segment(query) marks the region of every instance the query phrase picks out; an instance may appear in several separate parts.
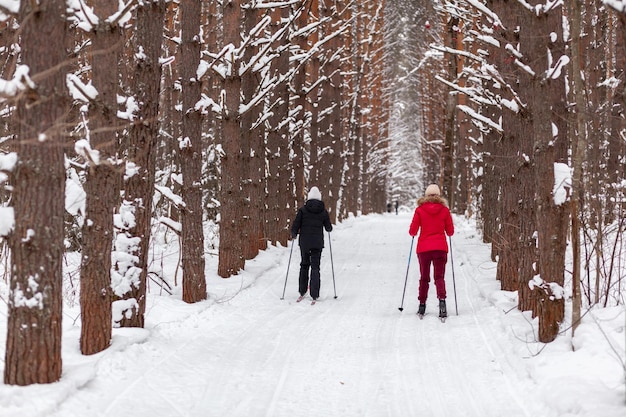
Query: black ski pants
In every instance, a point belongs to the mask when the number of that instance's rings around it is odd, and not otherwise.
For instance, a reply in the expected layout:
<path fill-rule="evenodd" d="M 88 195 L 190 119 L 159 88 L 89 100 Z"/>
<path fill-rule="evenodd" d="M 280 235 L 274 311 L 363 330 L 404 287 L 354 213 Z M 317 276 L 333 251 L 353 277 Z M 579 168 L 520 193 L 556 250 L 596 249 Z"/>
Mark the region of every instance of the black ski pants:
<path fill-rule="evenodd" d="M 311 297 L 315 299 L 319 298 L 320 286 L 320 270 L 321 254 L 322 250 L 317 248 L 311 249 L 301 247 L 301 258 L 299 280 L 299 291 L 300 295 L 305 295 L 308 287 Z M 309 269 L 310 271 L 310 286 L 309 283 Z"/>

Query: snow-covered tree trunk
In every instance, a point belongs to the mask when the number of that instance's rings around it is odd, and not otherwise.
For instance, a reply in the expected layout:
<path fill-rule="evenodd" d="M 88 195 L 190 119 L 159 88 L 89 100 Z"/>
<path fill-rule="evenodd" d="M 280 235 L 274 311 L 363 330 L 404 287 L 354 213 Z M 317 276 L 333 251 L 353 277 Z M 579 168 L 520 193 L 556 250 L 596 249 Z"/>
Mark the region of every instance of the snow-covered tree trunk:
<path fill-rule="evenodd" d="M 139 269 L 138 280 L 122 297 L 126 300 L 135 299 L 138 307 L 131 310 L 121 318 L 120 325 L 124 327 L 143 327 L 145 322 L 146 293 L 148 266 L 148 251 L 151 231 L 152 203 L 154 191 L 156 156 L 159 132 L 159 112 L 161 76 L 162 72 L 160 62 L 165 13 L 166 9 L 165 0 L 155 0 L 140 4 L 137 9 L 133 42 L 134 60 L 134 69 L 131 90 L 135 95 L 138 107 L 136 116 L 138 121 L 130 126 L 128 136 L 128 156 L 132 174 L 126 179 L 124 199 L 127 207 L 132 208 L 135 222 L 127 230 L 128 236 L 138 238 L 135 266 Z"/>
<path fill-rule="evenodd" d="M 583 163 L 585 159 L 586 147 L 586 125 L 585 120 L 586 114 L 585 107 L 584 87 L 581 69 L 581 52 L 582 16 L 581 6 L 579 2 L 574 1 L 568 4 L 568 15 L 571 28 L 571 42 L 572 78 L 571 83 L 576 109 L 575 115 L 576 125 L 571 130 L 576 133 L 572 138 L 572 162 L 573 168 L 571 208 L 572 264 L 572 336 L 573 338 L 581 319 L 581 309 L 582 301 L 580 280 L 582 263 L 581 254 L 581 235 L 582 231 L 580 217 L 584 210 L 582 209 L 584 192 L 583 173 Z"/>
<path fill-rule="evenodd" d="M 338 213 L 343 167 L 343 160 L 342 155 L 343 145 L 341 135 L 341 104 L 344 100 L 342 96 L 343 78 L 341 71 L 341 57 L 346 53 L 340 33 L 342 22 L 339 15 L 339 9 L 343 7 L 338 0 L 323 3 L 321 17 L 329 20 L 325 27 L 324 36 L 332 36 L 327 45 L 325 57 L 321 75 L 326 81 L 320 100 L 320 108 L 324 109 L 325 115 L 321 123 L 320 130 L 325 139 L 324 146 L 326 150 L 327 171 L 327 180 L 326 185 L 327 195 L 325 200 L 331 220 L 334 224 L 338 219 Z"/>
<path fill-rule="evenodd" d="M 241 171 L 243 164 L 240 142 L 240 111 L 241 77 L 240 73 L 241 59 L 237 51 L 241 43 L 241 9 L 239 0 L 232 0 L 225 4 L 223 9 L 224 35 L 224 42 L 230 49 L 225 58 L 227 66 L 224 77 L 222 94 L 223 98 L 222 121 L 223 148 L 224 154 L 222 158 L 220 238 L 219 254 L 218 275 L 224 278 L 234 275 L 244 268 L 245 262 L 241 232 L 241 224 L 243 216 L 243 197 L 241 187 Z"/>
<path fill-rule="evenodd" d="M 610 123 L 609 144 L 609 158 L 607 162 L 608 175 L 610 184 L 619 184 L 621 179 L 626 178 L 626 165 L 623 158 L 626 153 L 626 140 L 622 140 L 626 132 L 626 10 L 619 14 L 615 20 L 614 33 L 615 44 L 614 53 L 614 60 L 608 59 L 607 61 L 613 62 L 613 79 L 620 81 L 613 89 Z M 608 198 L 609 202 L 613 202 L 611 198 Z"/>
<path fill-rule="evenodd" d="M 183 207 L 181 211 L 181 240 L 183 279 L 183 301 L 191 304 L 207 298 L 205 271 L 203 218 L 201 181 L 202 177 L 202 117 L 195 104 L 201 99 L 202 83 L 198 76 L 202 42 L 200 27 L 202 4 L 201 0 L 181 0 L 181 25 L 182 33 L 180 74 L 183 94 L 182 136 L 179 143 L 181 162 Z"/>
<path fill-rule="evenodd" d="M 352 63 L 354 75 L 352 79 L 352 113 L 350 119 L 352 125 L 350 134 L 352 157 L 350 169 L 352 173 L 349 180 L 352 184 L 349 201 L 352 207 L 352 212 L 356 214 L 360 211 L 364 214 L 368 212 L 365 206 L 368 200 L 367 195 L 369 187 L 367 176 L 367 166 L 366 162 L 367 148 L 365 141 L 368 108 L 364 100 L 367 94 L 367 83 L 366 74 L 368 69 L 369 53 L 369 46 L 367 30 L 370 21 L 369 8 L 369 2 L 360 2 L 355 7 L 353 42 L 353 50 L 355 55 Z"/>
<path fill-rule="evenodd" d="M 387 200 L 385 160 L 386 156 L 387 140 L 382 134 L 386 122 L 382 120 L 383 110 L 383 94 L 381 79 L 382 75 L 383 29 L 384 2 L 369 1 L 364 3 L 358 19 L 359 24 L 357 35 L 362 39 L 359 43 L 358 61 L 359 81 L 358 89 L 359 93 L 355 98 L 358 102 L 358 140 L 357 144 L 359 169 L 360 173 L 359 207 L 363 214 L 385 211 Z"/>
<path fill-rule="evenodd" d="M 117 97 L 119 85 L 118 64 L 123 42 L 123 35 L 120 27 L 109 23 L 109 19 L 118 9 L 119 3 L 115 0 L 107 0 L 96 3 L 94 10 L 100 21 L 91 29 L 91 51 L 90 58 L 93 85 L 97 91 L 97 97 L 91 97 L 89 109 L 89 142 L 92 149 L 99 153 L 98 160 L 90 161 L 84 187 L 86 195 L 86 219 L 83 229 L 83 242 L 80 279 L 81 283 L 80 301 L 81 307 L 81 353 L 91 355 L 109 347 L 111 336 L 112 302 L 112 284 L 111 267 L 118 269 L 117 262 L 112 266 L 112 252 L 115 235 L 113 215 L 119 203 L 119 193 L 121 182 L 120 165 L 118 161 L 118 145 L 117 130 L 120 124 L 117 114 Z M 133 273 L 127 269 L 117 271 L 127 280 L 126 272 Z"/>
<path fill-rule="evenodd" d="M 262 107 L 259 103 L 252 105 L 259 91 L 261 75 L 259 69 L 250 66 L 261 49 L 254 44 L 259 35 L 252 32 L 259 21 L 261 14 L 254 1 L 251 1 L 244 10 L 243 25 L 243 34 L 254 39 L 245 46 L 242 60 L 247 69 L 241 76 L 242 102 L 246 109 L 241 116 L 241 143 L 242 161 L 240 177 L 242 181 L 241 186 L 243 194 L 243 214 L 240 226 L 242 235 L 243 255 L 245 259 L 252 259 L 258 255 L 260 249 L 264 247 L 264 236 L 262 227 L 265 211 L 263 207 L 265 198 L 262 170 L 264 166 L 261 159 L 264 155 L 263 151 L 264 135 L 263 125 L 255 126 L 255 123 L 259 120 Z"/>
<path fill-rule="evenodd" d="M 286 245 L 290 234 L 290 221 L 295 214 L 294 209 L 293 179 L 290 168 L 289 159 L 290 140 L 289 127 L 289 100 L 290 96 L 289 84 L 285 79 L 289 72 L 289 38 L 287 32 L 278 39 L 274 48 L 278 56 L 272 62 L 271 74 L 278 80 L 271 93 L 269 99 L 271 114 L 268 120 L 269 127 L 267 133 L 267 159 L 268 171 L 267 186 L 268 192 L 266 218 L 266 229 L 269 241 Z M 281 7 L 274 10 L 272 16 L 271 34 L 275 34 L 282 27 L 281 20 L 286 21 L 289 17 L 289 8 Z"/>
<path fill-rule="evenodd" d="M 324 20 L 315 39 L 323 39 L 324 45 L 320 53 L 319 63 L 314 60 L 310 74 L 313 80 L 319 78 L 319 87 L 313 91 L 312 96 L 315 105 L 312 109 L 312 118 L 318 122 L 311 124 L 311 183 L 322 187 L 325 202 L 333 223 L 338 217 L 337 213 L 343 168 L 341 132 L 341 104 L 346 100 L 342 96 L 343 78 L 341 72 L 341 58 L 346 55 L 346 50 L 342 42 L 342 34 L 345 30 L 338 9 L 337 2 L 320 2 L 319 19 Z"/>
<path fill-rule="evenodd" d="M 345 136 L 348 143 L 348 151 L 345 196 L 346 209 L 347 213 L 358 214 L 361 209 L 363 186 L 362 182 L 363 128 L 363 114 L 364 110 L 361 97 L 365 86 L 364 73 L 364 50 L 367 37 L 366 30 L 365 4 L 358 3 L 351 6 L 353 14 L 354 23 L 350 32 L 351 37 L 348 43 L 352 56 L 349 61 L 351 65 L 347 71 L 351 74 L 349 78 L 349 102 L 348 107 L 349 115 L 346 119 L 348 128 Z"/>
<path fill-rule="evenodd" d="M 549 342 L 555 339 L 564 316 L 564 296 L 562 292 L 564 277 L 566 237 L 569 209 L 567 204 L 555 202 L 553 191 L 555 184 L 554 164 L 560 156 L 557 151 L 555 142 L 565 139 L 565 132 L 555 132 L 553 128 L 553 119 L 556 107 L 562 104 L 563 94 L 556 95 L 553 84 L 560 84 L 560 91 L 565 91 L 564 76 L 557 77 L 551 70 L 554 64 L 564 53 L 562 37 L 562 15 L 560 6 L 555 6 L 550 11 L 542 12 L 537 15 L 526 11 L 521 23 L 520 40 L 520 52 L 523 58 L 525 73 L 521 76 L 530 77 L 527 99 L 532 113 L 533 145 L 534 153 L 532 157 L 535 170 L 537 231 L 537 237 L 539 254 L 538 271 L 541 278 L 541 285 L 536 286 L 537 300 L 536 312 L 539 319 L 539 341 Z M 555 39 L 550 33 L 558 34 Z"/>
<path fill-rule="evenodd" d="M 291 133 L 292 139 L 291 143 L 292 151 L 291 163 L 294 175 L 295 197 L 296 204 L 301 203 L 304 199 L 306 194 L 305 159 L 305 128 L 309 122 L 307 111 L 306 83 L 307 77 L 306 64 L 295 59 L 292 63 L 295 72 L 292 80 L 292 84 L 295 97 L 292 100 L 292 112 L 294 119 L 294 129 Z M 312 0 L 303 0 L 301 6 L 302 10 L 297 18 L 296 25 L 299 28 L 304 28 L 310 24 L 308 11 L 311 7 Z M 291 42 L 297 45 L 297 53 L 304 55 L 309 48 L 306 32 L 299 32 Z"/>
<path fill-rule="evenodd" d="M 326 47 L 322 47 L 322 49 L 311 58 L 307 63 L 307 76 L 308 80 L 307 95 L 307 110 L 310 115 L 309 136 L 309 171 L 307 185 L 307 189 L 317 185 L 326 196 L 326 188 L 327 180 L 324 157 L 324 139 L 323 135 L 320 131 L 321 125 L 321 118 L 325 117 L 321 108 L 320 98 L 323 93 L 323 81 L 320 81 L 320 64 Z M 320 2 L 317 0 L 312 0 L 309 15 L 312 23 L 320 21 Z M 308 37 L 309 47 L 311 47 L 319 42 L 320 38 L 321 25 Z"/>
<path fill-rule="evenodd" d="M 529 127 L 525 124 L 527 119 L 524 108 L 511 108 L 511 106 L 503 106 L 501 118 L 502 133 L 494 150 L 493 160 L 497 167 L 496 171 L 499 193 L 496 200 L 499 226 L 495 234 L 493 243 L 498 257 L 497 274 L 501 289 L 509 291 L 518 291 L 519 252 L 520 218 L 519 195 L 521 191 L 518 173 L 525 163 L 523 156 L 519 151 L 522 136 L 529 135 Z M 517 85 L 520 76 L 520 72 L 509 52 L 505 52 L 508 44 L 512 48 L 516 48 L 518 41 L 514 31 L 517 9 L 506 1 L 500 0 L 489 2 L 491 9 L 499 15 L 505 27 L 497 27 L 494 34 L 499 42 L 500 52 L 495 54 L 492 59 L 503 79 L 504 85 L 498 84 L 502 90 L 498 93 L 511 102 L 515 93 L 507 90 L 506 85 Z"/>
<path fill-rule="evenodd" d="M 25 385 L 59 381 L 62 371 L 61 344 L 62 320 L 62 270 L 64 247 L 64 233 L 63 226 L 65 183 L 64 154 L 65 125 L 64 119 L 68 110 L 63 64 L 66 59 L 65 47 L 66 31 L 64 18 L 66 6 L 63 0 L 48 0 L 43 8 L 33 2 L 23 1 L 19 12 L 21 63 L 28 66 L 30 75 L 36 83 L 19 96 L 14 116 L 16 130 L 18 159 L 14 178 L 13 205 L 15 216 L 15 227 L 8 240 L 11 251 L 11 271 L 4 373 L 4 383 L 14 385 Z"/>
<path fill-rule="evenodd" d="M 455 181 L 454 177 L 456 173 L 454 163 L 454 159 L 456 140 L 458 138 L 457 113 L 457 95 L 450 90 L 446 92 L 445 100 L 446 104 L 445 112 L 445 129 L 441 157 L 441 177 L 439 183 L 442 188 L 444 195 L 448 195 L 450 207 L 455 207 Z M 444 37 L 445 46 L 452 48 L 456 48 L 460 34 L 458 17 L 452 15 L 447 17 L 445 39 Z M 458 55 L 454 54 L 447 54 L 446 64 L 447 76 L 448 80 L 456 80 L 459 73 Z"/>
<path fill-rule="evenodd" d="M 480 202 L 478 215 L 481 221 L 482 227 L 483 241 L 491 244 L 491 259 L 495 262 L 499 254 L 498 239 L 499 227 L 498 223 L 499 197 L 501 188 L 499 180 L 501 176 L 502 164 L 499 158 L 501 149 L 500 140 L 502 132 L 493 127 L 483 134 L 482 150 L 481 154 L 482 160 L 481 192 L 479 196 Z M 505 56 L 504 51 L 500 44 L 487 43 L 485 47 L 489 54 L 490 62 L 499 63 L 498 67 L 504 63 Z M 494 101 L 490 106 L 485 106 L 483 114 L 493 121 L 501 120 L 503 110 L 499 103 Z M 486 80 L 485 87 L 488 97 L 497 97 L 503 94 L 502 90 L 506 87 L 499 83 L 493 83 Z M 485 3 L 489 9 L 500 16 L 503 3 L 499 0 L 489 0 Z M 498 27 L 496 27 L 493 36 L 498 39 Z"/>

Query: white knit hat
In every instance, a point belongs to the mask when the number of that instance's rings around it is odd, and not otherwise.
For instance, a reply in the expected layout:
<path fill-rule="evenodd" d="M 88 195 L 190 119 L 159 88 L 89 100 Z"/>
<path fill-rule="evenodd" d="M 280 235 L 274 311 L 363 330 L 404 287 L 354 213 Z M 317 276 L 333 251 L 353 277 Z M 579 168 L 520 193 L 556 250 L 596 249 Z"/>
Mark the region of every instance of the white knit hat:
<path fill-rule="evenodd" d="M 425 192 L 425 195 L 428 196 L 440 196 L 440 191 L 439 187 L 435 184 L 430 184 L 427 188 Z"/>
<path fill-rule="evenodd" d="M 322 199 L 321 194 L 319 190 L 316 186 L 313 186 L 309 191 L 307 199 L 310 200 L 317 200 L 321 201 Z"/>

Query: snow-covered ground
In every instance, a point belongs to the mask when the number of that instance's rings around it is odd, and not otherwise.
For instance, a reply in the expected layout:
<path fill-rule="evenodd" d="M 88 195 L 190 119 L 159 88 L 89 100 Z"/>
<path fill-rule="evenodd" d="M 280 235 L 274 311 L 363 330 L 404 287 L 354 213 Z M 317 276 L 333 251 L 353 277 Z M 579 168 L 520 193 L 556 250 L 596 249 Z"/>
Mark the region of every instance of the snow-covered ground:
<path fill-rule="evenodd" d="M 296 303 L 299 254 L 297 243 L 291 260 L 284 301 L 282 297 L 291 247 L 272 247 L 247 264 L 243 274 L 226 280 L 216 277 L 216 257 L 207 257 L 209 300 L 191 306 L 180 301 L 180 288 L 170 296 L 152 283 L 144 329 L 115 329 L 111 348 L 94 356 L 80 356 L 78 344 L 80 329 L 78 305 L 64 309 L 63 378 L 59 383 L 25 387 L 0 385 L 0 416 L 41 417 L 178 417 L 336 417 L 450 417 L 551 416 L 626 417 L 625 372 L 625 307 L 592 310 L 585 317 L 573 343 L 566 325 L 556 342 L 546 345 L 536 342 L 536 321 L 516 310 L 516 294 L 500 291 L 487 245 L 483 244 L 472 222 L 456 216 L 457 234 L 452 238 L 453 282 L 452 262 L 448 261 L 447 282 L 449 319 L 443 324 L 437 318 L 433 285 L 425 318 L 416 317 L 418 271 L 416 254 L 412 253 L 405 297 L 402 301 L 411 239 L 407 232 L 412 213 L 354 217 L 336 226 L 323 254 L 321 299 L 314 307 L 307 301 Z M 0 307 L 0 349 L 4 350 L 6 334 L 6 303 Z M 176 255 L 159 259 L 166 271 L 175 270 Z M 6 300 L 6 283 L 0 283 L 0 294 Z"/>

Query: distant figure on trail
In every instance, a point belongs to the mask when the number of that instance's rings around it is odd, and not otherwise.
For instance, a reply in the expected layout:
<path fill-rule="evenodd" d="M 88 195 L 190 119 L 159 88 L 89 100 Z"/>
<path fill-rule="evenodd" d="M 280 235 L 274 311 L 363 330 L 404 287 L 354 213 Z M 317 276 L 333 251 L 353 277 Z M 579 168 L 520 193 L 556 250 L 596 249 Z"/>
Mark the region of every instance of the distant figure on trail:
<path fill-rule="evenodd" d="M 321 194 L 318 188 L 314 186 L 309 191 L 307 200 L 303 207 L 299 208 L 291 230 L 291 236 L 294 240 L 299 234 L 299 243 L 301 254 L 301 258 L 299 280 L 299 289 L 300 297 L 296 300 L 300 303 L 309 289 L 313 302 L 319 298 L 320 286 L 320 269 L 321 255 L 324 244 L 324 229 L 329 232 L 333 230 L 329 215 L 322 200 Z M 309 281 L 309 268 L 310 270 L 310 284 Z"/>
<path fill-rule="evenodd" d="M 433 265 L 434 280 L 439 301 L 439 317 L 443 318 L 447 317 L 446 300 L 446 290 L 444 277 L 447 260 L 448 246 L 446 236 L 454 235 L 454 227 L 451 215 L 446 200 L 441 197 L 439 187 L 435 184 L 431 184 L 427 188 L 424 196 L 419 198 L 409 230 L 409 234 L 414 237 L 419 233 L 416 250 L 420 266 L 420 276 L 418 297 L 419 303 L 418 315 L 424 316 L 429 287 L 431 264 Z"/>
<path fill-rule="evenodd" d="M 390 213 L 391 213 L 392 208 L 392 204 L 390 201 L 389 204 L 388 202 L 386 206 L 387 208 L 387 212 Z"/>
<path fill-rule="evenodd" d="M 397 216 L 398 214 L 398 206 L 399 204 L 397 200 L 396 200 L 394 204 L 395 208 L 395 212 Z"/>

